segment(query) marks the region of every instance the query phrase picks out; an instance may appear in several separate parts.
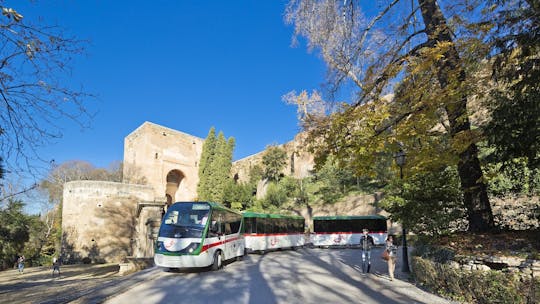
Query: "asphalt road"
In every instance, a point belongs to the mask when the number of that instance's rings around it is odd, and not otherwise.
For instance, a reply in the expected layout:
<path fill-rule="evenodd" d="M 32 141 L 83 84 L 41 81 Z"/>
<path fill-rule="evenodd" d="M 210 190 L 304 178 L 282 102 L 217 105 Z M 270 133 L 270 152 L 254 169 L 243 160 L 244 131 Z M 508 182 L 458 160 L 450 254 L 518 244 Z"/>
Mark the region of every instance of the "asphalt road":
<path fill-rule="evenodd" d="M 357 249 L 303 249 L 296 251 L 282 251 L 270 252 L 264 255 L 251 254 L 242 261 L 236 261 L 226 265 L 224 269 L 215 272 L 198 270 L 175 272 L 167 272 L 156 268 L 150 271 L 149 278 L 115 295 L 110 295 L 106 303 L 110 304 L 127 303 L 278 303 L 426 303 L 434 304 L 452 302 L 426 292 L 408 282 L 408 275 L 400 272 L 401 262 L 396 266 L 396 280 L 390 281 L 388 276 L 386 263 L 379 258 L 382 248 L 376 248 L 373 253 L 372 264 L 372 272 L 368 274 L 361 274 L 361 251 Z"/>

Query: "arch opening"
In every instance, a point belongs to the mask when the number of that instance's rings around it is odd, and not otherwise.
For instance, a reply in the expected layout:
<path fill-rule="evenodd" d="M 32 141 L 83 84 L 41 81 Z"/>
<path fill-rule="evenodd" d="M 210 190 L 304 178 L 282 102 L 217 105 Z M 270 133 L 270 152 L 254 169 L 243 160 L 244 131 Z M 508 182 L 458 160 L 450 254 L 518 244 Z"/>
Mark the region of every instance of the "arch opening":
<path fill-rule="evenodd" d="M 165 195 L 167 199 L 167 206 L 168 206 L 175 202 L 176 194 L 178 191 L 180 187 L 182 181 L 185 177 L 185 175 L 179 170 L 176 169 L 169 171 L 166 177 L 166 188 Z"/>

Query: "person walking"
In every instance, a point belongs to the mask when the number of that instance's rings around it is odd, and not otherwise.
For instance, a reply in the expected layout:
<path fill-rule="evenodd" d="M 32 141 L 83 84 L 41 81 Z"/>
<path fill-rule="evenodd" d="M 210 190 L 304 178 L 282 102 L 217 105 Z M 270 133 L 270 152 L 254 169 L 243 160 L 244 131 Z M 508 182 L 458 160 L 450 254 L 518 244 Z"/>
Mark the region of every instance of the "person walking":
<path fill-rule="evenodd" d="M 18 272 L 22 274 L 24 271 L 24 263 L 25 259 L 24 255 L 23 255 L 19 256 L 19 257 L 17 261 L 18 267 Z"/>
<path fill-rule="evenodd" d="M 371 262 L 371 251 L 372 247 L 374 244 L 373 237 L 369 235 L 369 230 L 367 229 L 363 229 L 363 233 L 360 239 L 360 245 L 362 252 L 362 272 L 364 273 L 368 273 L 370 272 Z"/>
<path fill-rule="evenodd" d="M 53 259 L 53 265 L 52 276 L 54 277 L 56 271 L 59 276 L 60 276 L 60 259 L 55 257 Z"/>
<path fill-rule="evenodd" d="M 387 261 L 388 265 L 388 269 L 390 280 L 393 281 L 394 279 L 394 274 L 397 257 L 397 247 L 393 242 L 393 236 L 389 235 L 386 240 L 385 245 L 385 249 L 388 253 L 389 257 Z"/>

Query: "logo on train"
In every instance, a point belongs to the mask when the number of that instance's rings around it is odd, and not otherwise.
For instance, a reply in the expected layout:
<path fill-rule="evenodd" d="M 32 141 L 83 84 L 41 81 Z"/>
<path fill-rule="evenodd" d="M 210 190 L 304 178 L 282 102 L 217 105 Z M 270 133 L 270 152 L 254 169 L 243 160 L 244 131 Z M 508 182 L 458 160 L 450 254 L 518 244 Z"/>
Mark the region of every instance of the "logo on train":
<path fill-rule="evenodd" d="M 339 235 L 334 239 L 334 243 L 341 243 L 343 239 L 344 238 L 340 235 Z"/>
<path fill-rule="evenodd" d="M 278 242 L 276 237 L 274 236 L 270 241 L 270 243 L 272 247 L 276 245 L 277 243 Z"/>
<path fill-rule="evenodd" d="M 171 250 L 175 244 L 176 243 L 174 239 L 170 239 L 164 242 L 164 246 L 167 250 Z"/>

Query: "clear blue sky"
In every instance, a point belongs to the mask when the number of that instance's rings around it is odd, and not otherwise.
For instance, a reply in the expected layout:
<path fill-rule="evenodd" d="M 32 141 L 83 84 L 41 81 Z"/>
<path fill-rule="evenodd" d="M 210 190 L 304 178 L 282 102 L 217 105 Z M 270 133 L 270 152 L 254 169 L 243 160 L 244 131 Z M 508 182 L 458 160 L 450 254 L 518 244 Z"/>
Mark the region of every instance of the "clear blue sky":
<path fill-rule="evenodd" d="M 89 100 L 89 108 L 98 111 L 91 128 L 83 130 L 68 121 L 60 123 L 64 129 L 64 136 L 55 144 L 41 150 L 44 159 L 55 159 L 56 163 L 72 160 L 86 160 L 99 167 L 107 167 L 111 162 L 123 159 L 123 139 L 146 120 L 199 137 L 205 138 L 211 126 L 236 139 L 235 160 L 263 150 L 268 144 L 288 142 L 299 130 L 295 107 L 283 103 L 281 96 L 292 90 L 314 90 L 324 81 L 325 69 L 323 62 L 316 56 L 307 52 L 305 45 L 291 47 L 292 27 L 284 24 L 283 17 L 286 1 L 266 0 L 240 1 L 108 1 L 42 0 L 34 3 L 23 1 L 6 1 L 4 5 L 14 7 L 28 20 L 36 20 L 40 17 L 48 24 L 58 24 L 79 38 L 90 40 L 86 54 L 74 61 L 72 81 L 75 86 L 83 85 L 86 90 L 97 95 L 97 100 Z"/>

